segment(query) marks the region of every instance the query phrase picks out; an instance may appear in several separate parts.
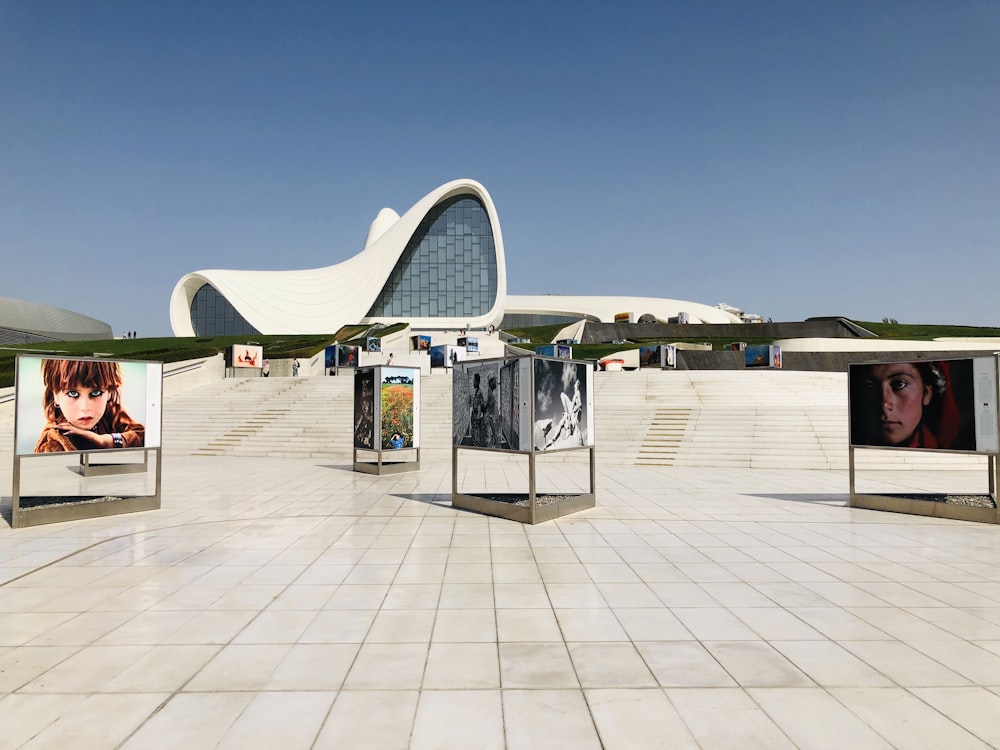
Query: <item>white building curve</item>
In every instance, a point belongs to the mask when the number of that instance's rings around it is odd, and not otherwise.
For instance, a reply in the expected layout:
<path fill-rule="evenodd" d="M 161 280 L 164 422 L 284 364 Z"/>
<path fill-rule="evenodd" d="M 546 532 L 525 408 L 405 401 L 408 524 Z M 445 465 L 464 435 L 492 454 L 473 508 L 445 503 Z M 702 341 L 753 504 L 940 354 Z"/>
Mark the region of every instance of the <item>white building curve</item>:
<path fill-rule="evenodd" d="M 506 315 L 527 319 L 592 320 L 611 323 L 616 313 L 630 311 L 666 321 L 685 311 L 693 323 L 740 323 L 739 318 L 723 310 L 699 303 L 653 298 L 566 296 L 508 296 L 504 246 L 499 219 L 492 198 L 481 184 L 468 178 L 448 182 L 426 195 L 401 216 L 388 207 L 378 212 L 369 229 L 363 250 L 341 263 L 317 269 L 280 271 L 206 270 L 186 274 L 176 285 L 171 295 L 169 315 L 176 336 L 334 333 L 344 325 L 407 322 L 415 328 L 432 330 L 500 326 Z"/>

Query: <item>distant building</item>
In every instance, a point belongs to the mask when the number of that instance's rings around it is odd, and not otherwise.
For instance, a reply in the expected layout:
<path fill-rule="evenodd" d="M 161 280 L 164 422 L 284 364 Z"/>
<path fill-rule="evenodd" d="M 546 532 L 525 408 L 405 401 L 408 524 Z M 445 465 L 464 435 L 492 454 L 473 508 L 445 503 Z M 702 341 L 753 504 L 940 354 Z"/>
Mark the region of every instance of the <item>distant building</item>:
<path fill-rule="evenodd" d="M 760 314 L 747 313 L 740 309 L 734 307 L 725 303 L 719 303 L 716 307 L 736 317 L 743 323 L 764 323 L 764 319 Z"/>
<path fill-rule="evenodd" d="M 4 297 L 0 297 L 0 344 L 19 344 L 51 341 L 100 340 L 109 340 L 114 338 L 111 326 L 106 323 L 78 313 L 49 305 Z"/>
<path fill-rule="evenodd" d="M 316 269 L 280 271 L 206 270 L 186 274 L 175 286 L 170 301 L 170 323 L 176 336 L 241 335 L 292 333 L 332 333 L 344 325 L 407 322 L 417 329 L 480 329 L 556 323 L 566 324 L 583 319 L 609 323 L 625 309 L 665 322 L 685 312 L 692 323 L 739 323 L 740 318 L 716 307 L 681 300 L 608 296 L 508 296 L 504 246 L 496 207 L 484 187 L 471 179 L 450 181 L 425 196 L 403 215 L 384 207 L 371 224 L 363 250 L 339 264 Z"/>

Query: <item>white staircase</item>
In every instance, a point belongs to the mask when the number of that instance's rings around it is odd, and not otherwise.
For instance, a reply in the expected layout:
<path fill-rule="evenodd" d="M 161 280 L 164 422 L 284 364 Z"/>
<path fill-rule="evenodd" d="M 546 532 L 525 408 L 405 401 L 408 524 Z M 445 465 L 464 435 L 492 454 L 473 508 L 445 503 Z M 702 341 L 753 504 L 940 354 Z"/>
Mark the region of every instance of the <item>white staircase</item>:
<path fill-rule="evenodd" d="M 320 457 L 350 461 L 353 448 L 353 376 L 331 377 L 227 379 L 212 385 L 167 398 L 164 409 L 163 448 L 167 454 L 306 457 Z M 422 457 L 450 457 L 451 434 L 451 379 L 443 374 L 421 378 L 420 435 Z"/>

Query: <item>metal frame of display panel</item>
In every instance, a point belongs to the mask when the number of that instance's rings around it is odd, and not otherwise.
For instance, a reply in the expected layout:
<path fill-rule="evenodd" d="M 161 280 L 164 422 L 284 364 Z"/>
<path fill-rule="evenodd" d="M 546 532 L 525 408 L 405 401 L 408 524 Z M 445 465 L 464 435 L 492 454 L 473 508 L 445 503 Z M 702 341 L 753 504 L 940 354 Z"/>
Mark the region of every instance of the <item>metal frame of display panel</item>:
<path fill-rule="evenodd" d="M 419 470 L 420 466 L 420 449 L 416 448 L 387 451 L 382 449 L 374 450 L 359 449 L 355 447 L 353 451 L 353 471 L 379 475 L 400 473 Z M 415 453 L 415 461 L 384 461 L 382 453 L 389 453 L 394 456 L 404 453 Z M 375 462 L 367 461 L 359 461 L 359 454 L 376 454 Z"/>
<path fill-rule="evenodd" d="M 987 454 L 987 494 L 993 502 L 993 508 L 944 502 L 935 499 L 921 499 L 917 493 L 903 493 L 899 495 L 872 493 L 860 493 L 856 491 L 855 446 L 850 446 L 849 451 L 849 494 L 851 507 L 873 510 L 877 510 L 985 523 L 1000 524 L 1000 510 L 997 506 L 996 477 L 997 454 Z M 939 496 L 944 493 L 933 493 Z M 932 494 L 926 493 L 930 498 Z"/>
<path fill-rule="evenodd" d="M 878 446 L 854 446 L 849 443 L 849 505 L 853 508 L 894 512 L 983 523 L 1000 524 L 1000 509 L 997 502 L 997 488 L 996 481 L 998 461 L 998 453 L 960 452 L 969 455 L 985 455 L 987 462 L 987 494 L 994 504 L 992 508 L 944 502 L 930 498 L 932 494 L 927 492 L 928 499 L 922 499 L 918 493 L 885 494 L 875 493 L 857 493 L 856 486 L 855 450 L 880 450 Z M 1000 354 L 994 354 L 997 376 L 994 383 L 994 393 L 1000 393 Z M 993 427 L 1000 436 L 1000 409 L 998 409 L 997 424 Z M 925 451 L 914 450 L 909 452 L 917 453 Z M 880 448 L 884 450 L 900 450 L 896 449 Z M 932 493 L 940 496 L 945 493 Z M 966 495 L 970 493 L 955 493 Z"/>
<path fill-rule="evenodd" d="M 453 438 L 452 453 L 452 505 L 456 508 L 529 524 L 534 524 L 556 519 L 576 512 L 596 507 L 596 446 L 592 444 L 583 446 L 540 451 L 532 446 L 529 450 L 488 448 L 456 445 Z M 483 451 L 526 456 L 528 467 L 528 492 L 512 494 L 507 492 L 484 492 L 492 496 L 459 491 L 459 451 Z M 543 493 L 551 497 L 548 502 L 540 503 L 536 480 L 536 465 L 539 455 L 544 455 L 587 450 L 589 462 L 589 488 L 587 492 L 563 495 L 557 492 Z M 528 400 L 529 425 L 535 425 L 535 401 L 534 360 L 541 359 L 586 366 L 591 374 L 590 364 L 582 361 L 535 355 L 499 358 L 491 361 L 505 362 L 527 359 L 531 360 L 529 392 L 531 396 Z M 512 499 L 527 499 L 527 505 L 492 499 L 497 496 L 508 496 Z M 487 364 L 492 360 L 483 360 L 475 364 Z"/>
<path fill-rule="evenodd" d="M 114 453 L 135 453 L 138 449 L 89 451 L 80 455 L 79 475 L 84 478 L 148 472 L 149 464 L 149 453 L 154 453 L 155 471 L 155 492 L 151 495 L 136 495 L 124 496 L 115 494 L 81 493 L 78 500 L 67 499 L 75 496 L 21 495 L 21 460 L 49 460 L 61 454 L 55 453 L 19 456 L 15 454 L 13 468 L 12 507 L 11 528 L 18 528 L 152 510 L 158 510 L 161 506 L 162 448 L 139 448 L 143 454 L 143 463 L 92 464 L 88 461 L 93 453 L 105 456 Z M 61 501 L 22 506 L 25 501 L 40 500 L 47 497 L 67 497 Z"/>
<path fill-rule="evenodd" d="M 452 503 L 453 507 L 529 524 L 541 523 L 584 510 L 596 507 L 596 459 L 595 446 L 550 451 L 545 454 L 586 450 L 589 455 L 589 492 L 560 496 L 558 500 L 542 504 L 538 500 L 536 481 L 536 462 L 539 451 L 503 451 L 526 455 L 528 463 L 528 481 L 527 506 L 495 500 L 481 495 L 459 492 L 458 486 L 459 464 L 459 450 L 482 450 L 486 449 L 452 445 Z M 497 492 L 492 495 L 510 494 Z M 560 493 L 544 493 L 551 495 Z"/>
<path fill-rule="evenodd" d="M 149 462 L 148 451 L 153 449 L 143 449 L 143 459 L 141 463 L 128 462 L 124 463 L 90 463 L 91 456 L 97 456 L 106 455 L 106 450 L 99 453 L 87 452 L 80 455 L 80 472 L 83 477 L 112 475 L 130 473 L 145 473 L 148 469 Z"/>

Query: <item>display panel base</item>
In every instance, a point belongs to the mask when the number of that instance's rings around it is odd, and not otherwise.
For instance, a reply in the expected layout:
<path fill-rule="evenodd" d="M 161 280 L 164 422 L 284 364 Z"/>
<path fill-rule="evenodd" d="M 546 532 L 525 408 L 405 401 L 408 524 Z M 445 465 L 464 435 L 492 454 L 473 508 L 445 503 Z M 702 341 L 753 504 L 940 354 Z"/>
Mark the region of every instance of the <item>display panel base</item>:
<path fill-rule="evenodd" d="M 522 453 L 528 462 L 528 491 L 517 493 L 484 491 L 475 493 L 459 491 L 459 457 L 461 446 L 455 445 L 452 454 L 452 506 L 456 508 L 528 524 L 535 524 L 556 519 L 580 511 L 596 507 L 596 454 L 593 446 L 582 448 L 588 453 L 589 473 L 589 487 L 587 492 L 561 493 L 557 491 L 541 492 L 536 491 L 536 465 L 537 453 L 531 451 Z"/>
<path fill-rule="evenodd" d="M 577 495 L 547 495 L 536 497 L 533 505 L 528 494 L 520 494 L 480 496 L 460 493 L 452 495 L 452 505 L 456 508 L 498 517 L 527 524 L 535 524 L 551 520 L 596 506 L 595 493 L 589 492 Z"/>
<path fill-rule="evenodd" d="M 369 451 L 354 449 L 353 456 L 353 471 L 378 475 L 396 474 L 420 470 L 419 449 L 405 449 L 388 453 L 381 451 Z M 415 460 L 411 461 L 397 460 L 401 453 L 415 453 Z M 375 461 L 363 461 L 358 458 L 368 455 L 375 457 Z M 392 456 L 393 460 L 384 461 L 383 454 Z"/>
<path fill-rule="evenodd" d="M 996 479 L 998 454 L 987 455 L 987 493 L 911 492 L 889 493 L 860 493 L 856 491 L 855 446 L 850 446 L 849 451 L 849 507 L 982 523 L 1000 524 L 1000 509 L 997 502 Z"/>
<path fill-rule="evenodd" d="M 65 501 L 60 498 L 46 497 L 20 497 L 20 508 L 13 509 L 12 528 L 23 528 L 47 524 L 79 520 L 160 509 L 160 496 L 156 496 L 73 498 Z"/>
<path fill-rule="evenodd" d="M 142 449 L 142 461 L 91 464 L 89 455 L 80 456 L 78 467 L 73 465 L 74 458 L 58 452 L 14 457 L 11 528 L 20 528 L 161 509 L 162 453 L 160 448 Z M 115 481 L 114 475 L 142 473 L 151 474 L 142 480 Z M 101 458 L 113 458 L 116 454 L 135 453 L 135 450 L 121 451 L 106 450 L 100 452 Z M 26 480 L 27 465 L 21 466 L 26 461 L 32 467 Z M 63 473 L 58 467 L 71 470 Z M 25 486 L 30 487 L 25 495 Z M 151 456 L 154 465 L 150 467 Z"/>
<path fill-rule="evenodd" d="M 917 493 L 897 494 L 863 494 L 855 493 L 851 499 L 851 507 L 974 522 L 1000 524 L 1000 513 L 990 495 L 951 495 L 936 493 L 921 495 Z M 969 499 L 970 505 L 959 501 L 960 499 Z"/>

